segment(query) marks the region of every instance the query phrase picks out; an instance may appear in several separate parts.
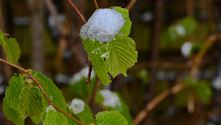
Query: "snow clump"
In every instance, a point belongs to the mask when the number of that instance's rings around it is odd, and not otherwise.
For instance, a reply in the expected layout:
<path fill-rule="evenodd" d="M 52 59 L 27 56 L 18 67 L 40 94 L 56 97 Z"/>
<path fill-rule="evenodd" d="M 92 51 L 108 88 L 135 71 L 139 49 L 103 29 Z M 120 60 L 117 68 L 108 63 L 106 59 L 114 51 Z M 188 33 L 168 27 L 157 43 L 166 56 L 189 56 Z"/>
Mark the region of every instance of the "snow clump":
<path fill-rule="evenodd" d="M 118 98 L 117 94 L 114 93 L 109 90 L 101 90 L 100 93 L 104 99 L 103 101 L 103 105 L 109 107 L 115 108 L 121 106 L 121 103 L 119 97 Z"/>
<path fill-rule="evenodd" d="M 191 55 L 192 45 L 193 47 L 192 42 L 188 42 L 190 41 L 186 42 L 182 45 L 181 50 L 182 55 L 185 57 L 189 57 Z"/>
<path fill-rule="evenodd" d="M 88 65 L 87 67 L 86 67 L 82 69 L 77 73 L 73 75 L 74 76 L 70 79 L 69 83 L 74 84 L 79 81 L 83 78 L 87 78 L 88 73 L 89 69 Z M 95 77 L 95 73 L 92 69 L 91 78 L 94 78 Z"/>
<path fill-rule="evenodd" d="M 80 99 L 73 99 L 69 107 L 69 108 L 75 115 L 80 113 L 84 111 L 85 107 L 85 103 Z"/>
<path fill-rule="evenodd" d="M 125 20 L 124 19 L 121 14 L 113 9 L 97 9 L 92 15 L 89 19 L 85 25 L 83 25 L 80 31 L 80 36 L 85 39 L 85 38 L 88 39 L 96 40 L 100 42 L 108 42 L 112 41 L 124 25 Z"/>

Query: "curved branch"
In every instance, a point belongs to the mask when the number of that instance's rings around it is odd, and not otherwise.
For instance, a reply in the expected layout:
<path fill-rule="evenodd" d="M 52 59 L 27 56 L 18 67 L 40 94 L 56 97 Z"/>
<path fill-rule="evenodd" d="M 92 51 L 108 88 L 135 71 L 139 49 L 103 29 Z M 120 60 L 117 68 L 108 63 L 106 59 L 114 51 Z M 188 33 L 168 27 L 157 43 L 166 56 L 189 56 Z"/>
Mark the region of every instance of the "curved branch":
<path fill-rule="evenodd" d="M 96 7 L 97 10 L 99 7 L 97 0 L 93 0 L 94 3 Z"/>
<path fill-rule="evenodd" d="M 73 2 L 72 0 L 68 0 L 68 2 L 71 6 L 76 12 L 83 22 L 86 23 L 86 19 L 85 18 L 78 8 L 77 7 Z"/>
<path fill-rule="evenodd" d="M 164 91 L 148 103 L 144 109 L 140 111 L 136 117 L 135 116 L 134 123 L 135 125 L 139 125 L 144 119 L 144 118 L 148 116 L 151 111 L 155 108 L 165 99 L 171 94 L 175 94 L 179 92 L 185 88 L 186 88 L 184 84 L 178 83 L 180 84 L 177 84 L 170 89 L 168 89 Z M 200 67 L 200 65 L 204 56 L 209 49 L 216 41 L 216 40 L 221 39 L 221 35 L 219 34 L 217 35 L 213 35 L 208 38 L 201 49 L 196 56 L 193 61 L 193 64 L 190 71 L 190 76 L 192 77 L 196 77 L 196 73 L 197 74 Z"/>
<path fill-rule="evenodd" d="M 130 11 L 133 7 L 135 4 L 137 0 L 131 0 L 127 6 L 126 9 L 128 9 Z"/>
<path fill-rule="evenodd" d="M 75 118 L 74 117 L 63 110 L 61 109 L 51 101 L 49 97 L 43 88 L 40 82 L 34 77 L 32 75 L 29 71 L 29 70 L 23 68 L 14 64 L 10 63 L 7 61 L 0 58 L 0 62 L 4 63 L 12 67 L 18 69 L 20 72 L 25 73 L 29 78 L 30 76 L 30 80 L 31 78 L 37 86 L 39 90 L 40 90 L 44 97 L 47 101 L 49 105 L 52 105 L 55 109 L 71 119 L 80 125 L 84 125 L 82 122 Z"/>

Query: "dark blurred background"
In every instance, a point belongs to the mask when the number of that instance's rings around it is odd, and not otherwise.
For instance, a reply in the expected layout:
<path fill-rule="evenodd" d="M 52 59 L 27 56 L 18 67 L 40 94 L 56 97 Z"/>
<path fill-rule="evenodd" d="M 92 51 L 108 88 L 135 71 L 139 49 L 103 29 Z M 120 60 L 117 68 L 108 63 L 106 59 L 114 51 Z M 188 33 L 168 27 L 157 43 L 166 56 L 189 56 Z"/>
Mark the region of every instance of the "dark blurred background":
<path fill-rule="evenodd" d="M 176 83 L 177 79 L 186 77 L 192 65 L 191 60 L 211 35 L 220 33 L 221 29 L 221 0 L 138 0 L 130 11 L 130 17 L 133 23 L 130 36 L 135 40 L 139 56 L 138 61 L 135 66 L 128 71 L 128 77 L 119 76 L 115 78 L 112 84 L 108 86 L 111 90 L 117 91 L 121 94 L 129 108 L 134 118 L 138 113 L 148 102 L 162 91 L 171 87 Z M 87 56 L 84 50 L 79 36 L 79 32 L 83 23 L 71 7 L 66 0 L 0 0 L 0 30 L 6 32 L 17 39 L 21 48 L 22 55 L 19 62 L 22 66 L 40 71 L 51 77 L 55 82 L 63 91 L 68 102 L 74 97 L 68 88 L 70 79 L 83 68 L 87 65 Z M 193 113 L 188 112 L 188 103 L 184 94 L 180 93 L 175 96 L 170 96 L 153 111 L 142 123 L 144 125 L 221 125 L 221 95 L 221 42 L 216 42 L 206 53 L 200 66 L 200 70 L 197 76 L 198 79 L 207 81 L 212 91 L 209 101 L 205 104 L 198 102 L 195 105 L 195 109 Z M 95 7 L 92 0 L 72 0 L 84 15 L 87 20 L 96 8 Z M 2 99 L 7 85 L 9 77 L 13 69 L 1 64 L 0 69 L 0 93 Z M 129 2 L 128 0 L 98 0 L 99 8 L 107 8 L 113 6 L 117 6 L 126 7 Z M 10 125 L 11 123 L 5 119 L 2 112 L 0 112 L 0 124 L 5 125 Z M 2 50 L 0 51 L 1 57 L 3 57 Z"/>

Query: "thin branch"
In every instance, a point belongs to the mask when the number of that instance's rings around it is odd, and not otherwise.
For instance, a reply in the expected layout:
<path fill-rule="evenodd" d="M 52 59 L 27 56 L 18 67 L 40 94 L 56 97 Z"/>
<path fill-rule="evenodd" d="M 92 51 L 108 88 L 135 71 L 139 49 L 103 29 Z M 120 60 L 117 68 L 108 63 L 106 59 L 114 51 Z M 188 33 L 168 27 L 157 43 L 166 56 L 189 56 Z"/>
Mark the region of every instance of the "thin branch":
<path fill-rule="evenodd" d="M 10 63 L 9 62 L 5 60 L 0 58 L 0 62 L 1 62 L 15 68 L 24 73 L 27 73 L 29 71 L 21 67 L 14 64 Z"/>
<path fill-rule="evenodd" d="M 88 64 L 89 66 L 87 79 L 86 83 L 89 84 L 91 83 L 91 79 L 92 69 L 92 65 L 90 61 L 88 59 Z"/>
<path fill-rule="evenodd" d="M 155 108 L 165 99 L 171 94 L 175 94 L 186 88 L 187 87 L 183 84 L 179 83 L 180 84 L 177 84 L 173 87 L 164 91 L 148 103 L 143 110 L 140 111 L 136 117 L 135 116 L 134 123 L 135 125 L 139 125 L 144 119 L 144 118 L 148 116 L 151 111 Z M 213 35 L 208 38 L 201 49 L 196 56 L 193 61 L 193 64 L 190 71 L 190 76 L 194 78 L 196 77 L 196 73 L 197 74 L 200 67 L 200 65 L 204 56 L 206 53 L 211 47 L 218 39 L 221 39 L 221 35 L 220 34 L 218 35 Z"/>
<path fill-rule="evenodd" d="M 92 94 L 89 99 L 89 105 L 93 107 L 94 104 L 94 100 L 98 89 L 100 84 L 99 78 L 96 76 L 96 82 L 94 86 Z"/>
<path fill-rule="evenodd" d="M 97 0 L 93 0 L 94 3 L 96 7 L 97 10 L 99 7 Z"/>
<path fill-rule="evenodd" d="M 14 64 L 10 63 L 7 61 L 0 58 L 0 62 L 1 62 L 10 66 L 17 69 L 21 72 L 26 74 L 30 79 L 32 79 L 42 93 L 44 97 L 47 101 L 49 105 L 52 105 L 55 109 L 71 119 L 76 122 L 80 125 L 84 125 L 83 123 L 75 118 L 74 117 L 63 110 L 61 109 L 51 101 L 45 90 L 43 88 L 40 82 L 34 77 L 32 75 L 29 71 L 29 70 L 23 68 Z"/>
<path fill-rule="evenodd" d="M 86 21 L 83 15 L 77 7 L 73 2 L 72 0 L 68 0 L 69 3 L 76 12 L 83 22 L 86 23 Z"/>
<path fill-rule="evenodd" d="M 157 106 L 165 99 L 171 94 L 175 94 L 183 89 L 184 89 L 184 85 L 180 83 L 180 84 L 175 85 L 173 88 L 169 89 L 168 89 L 164 91 L 163 92 L 148 103 L 144 109 L 140 111 L 136 117 L 135 116 L 134 123 L 135 125 L 139 125 L 144 119 L 144 118 L 148 116 L 151 111 Z"/>
<path fill-rule="evenodd" d="M 128 9 L 130 11 L 133 7 L 135 4 L 137 0 L 131 0 L 129 4 L 127 5 L 126 9 Z"/>

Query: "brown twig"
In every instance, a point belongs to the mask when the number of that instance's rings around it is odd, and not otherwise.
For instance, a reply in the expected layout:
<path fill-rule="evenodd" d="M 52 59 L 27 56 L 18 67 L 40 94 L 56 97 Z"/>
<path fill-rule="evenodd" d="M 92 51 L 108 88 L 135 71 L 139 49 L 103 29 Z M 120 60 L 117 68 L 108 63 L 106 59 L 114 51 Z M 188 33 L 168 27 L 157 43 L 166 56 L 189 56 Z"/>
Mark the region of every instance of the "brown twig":
<path fill-rule="evenodd" d="M 73 2 L 72 0 L 68 0 L 69 3 L 76 12 L 80 18 L 81 18 L 84 23 L 86 23 L 86 21 L 83 15 L 77 7 Z"/>
<path fill-rule="evenodd" d="M 97 0 L 93 0 L 94 3 L 96 7 L 97 10 L 99 7 Z"/>
<path fill-rule="evenodd" d="M 168 89 L 164 91 L 148 103 L 143 110 L 141 110 L 136 117 L 135 116 L 134 123 L 135 125 L 139 125 L 144 119 L 144 118 L 148 116 L 151 111 L 155 108 L 165 99 L 171 94 L 175 94 L 179 92 L 185 88 L 186 88 L 184 84 L 178 83 L 180 84 L 177 84 L 169 90 L 170 89 Z M 204 56 L 209 49 L 216 41 L 216 40 L 221 39 L 221 35 L 211 35 L 206 41 L 201 49 L 196 56 L 193 61 L 193 63 L 192 67 L 190 71 L 190 76 L 194 78 L 196 77 L 196 73 L 197 74 L 200 67 L 200 65 Z"/>
<path fill-rule="evenodd" d="M 131 0 L 127 6 L 126 9 L 128 9 L 130 11 L 133 7 L 135 4 L 137 0 Z"/>
<path fill-rule="evenodd" d="M 92 69 L 92 65 L 90 61 L 88 59 L 88 64 L 89 66 L 87 79 L 86 83 L 89 84 L 91 83 L 91 79 Z"/>
<path fill-rule="evenodd" d="M 0 58 L 0 62 L 1 62 L 10 66 L 17 69 L 21 72 L 26 74 L 30 79 L 32 79 L 39 89 L 48 103 L 48 104 L 53 106 L 56 110 L 60 112 L 71 119 L 76 122 L 80 125 L 84 125 L 83 123 L 75 118 L 74 117 L 63 110 L 61 109 L 51 101 L 49 97 L 43 88 L 40 82 L 34 77 L 32 75 L 29 71 L 29 70 L 23 68 L 14 64 L 8 62 L 8 61 L 1 59 Z"/>

